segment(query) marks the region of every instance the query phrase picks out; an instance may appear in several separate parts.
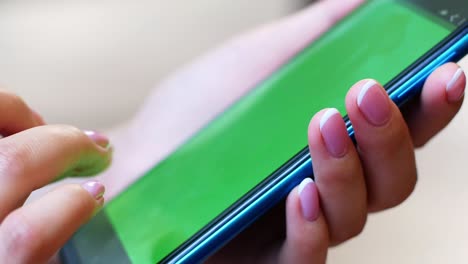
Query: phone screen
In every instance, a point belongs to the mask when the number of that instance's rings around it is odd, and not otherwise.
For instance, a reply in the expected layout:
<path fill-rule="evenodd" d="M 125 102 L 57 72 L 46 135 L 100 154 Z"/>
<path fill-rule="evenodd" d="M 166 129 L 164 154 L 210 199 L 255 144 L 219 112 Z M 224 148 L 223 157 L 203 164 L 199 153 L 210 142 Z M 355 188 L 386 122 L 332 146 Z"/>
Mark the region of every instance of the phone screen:
<path fill-rule="evenodd" d="M 450 12 L 457 4 L 462 9 L 462 1 L 446 1 L 422 1 L 376 0 L 369 1 L 312 44 L 295 56 L 279 70 L 257 86 L 198 132 L 169 156 L 112 201 L 89 223 L 77 232 L 70 242 L 82 263 L 155 263 L 160 261 L 195 234 L 265 179 L 307 145 L 307 127 L 312 115 L 324 107 L 335 107 L 345 114 L 344 98 L 349 87 L 362 78 L 374 78 L 385 84 L 450 34 L 458 25 L 464 22 L 462 17 L 454 21 Z"/>

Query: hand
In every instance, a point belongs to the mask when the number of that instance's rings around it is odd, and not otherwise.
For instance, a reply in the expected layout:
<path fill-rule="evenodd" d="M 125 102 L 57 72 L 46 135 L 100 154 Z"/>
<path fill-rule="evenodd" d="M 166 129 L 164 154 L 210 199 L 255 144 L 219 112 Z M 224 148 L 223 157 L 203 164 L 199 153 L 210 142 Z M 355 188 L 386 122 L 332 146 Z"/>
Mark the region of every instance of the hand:
<path fill-rule="evenodd" d="M 409 196 L 415 187 L 417 174 L 414 153 L 414 146 L 421 147 L 449 123 L 461 107 L 467 78 L 456 64 L 447 64 L 435 71 L 426 82 L 421 98 L 402 113 L 386 94 L 381 85 L 372 80 L 361 81 L 351 88 L 346 98 L 347 112 L 355 130 L 356 140 L 359 147 L 355 147 L 348 136 L 344 122 L 336 109 L 325 109 L 314 116 L 309 127 L 309 143 L 311 155 L 314 162 L 315 183 L 307 179 L 297 188 L 290 193 L 286 203 L 286 224 L 283 215 L 284 207 L 280 206 L 269 213 L 238 237 L 210 260 L 215 263 L 247 262 L 252 263 L 272 262 L 291 263 L 325 263 L 328 246 L 337 245 L 359 234 L 364 226 L 369 212 L 376 212 L 399 205 Z"/>
<path fill-rule="evenodd" d="M 105 137 L 93 132 L 83 132 L 75 128 L 66 126 L 46 126 L 40 116 L 34 112 L 16 95 L 0 91 L 0 135 L 4 137 L 0 139 L 0 256 L 1 263 L 44 263 L 48 261 L 80 226 L 86 222 L 103 204 L 104 186 L 98 182 L 92 181 L 79 185 L 75 184 L 67 185 L 56 188 L 37 200 L 27 204 L 23 205 L 31 192 L 63 176 L 88 175 L 99 173 L 109 165 L 111 158 L 111 150 L 107 146 L 109 142 Z"/>
<path fill-rule="evenodd" d="M 211 262 L 262 262 L 279 261 L 287 263 L 321 263 L 325 261 L 327 248 L 347 240 L 360 233 L 365 223 L 368 212 L 378 211 L 395 206 L 403 201 L 413 190 L 416 180 L 413 145 L 421 146 L 431 138 L 447 124 L 459 109 L 465 81 L 464 75 L 460 75 L 456 82 L 451 81 L 459 69 L 455 64 L 449 64 L 435 72 L 425 86 L 422 97 L 409 109 L 405 109 L 403 117 L 385 95 L 383 104 L 370 109 L 377 112 L 365 115 L 365 97 L 379 97 L 379 85 L 374 85 L 363 98 L 361 106 L 356 105 L 364 83 L 360 83 L 353 87 L 347 98 L 347 110 L 355 127 L 359 150 L 355 149 L 350 143 L 341 120 L 333 111 L 320 112 L 311 122 L 309 139 L 316 172 L 316 183 L 306 182 L 289 195 L 286 207 L 287 225 L 284 220 L 284 206 L 279 206 L 212 258 Z M 162 83 L 149 98 L 139 114 L 125 127 L 114 134 L 114 143 L 119 146 L 116 153 L 116 164 L 103 176 L 103 180 L 112 185 L 111 194 L 115 195 L 130 182 L 168 155 L 200 128 L 299 50 L 319 36 L 344 15 L 363 1 L 338 1 L 328 0 L 319 2 L 296 15 L 235 38 L 225 45 L 184 68 Z M 386 113 L 388 118 L 380 123 L 372 119 Z M 346 149 L 341 153 L 328 150 L 340 146 Z M 328 121 L 320 128 L 320 121 L 324 115 Z M 283 39 L 276 42 L 272 39 Z M 124 173 L 126 177 L 118 177 Z M 446 91 L 449 83 L 451 88 Z"/>

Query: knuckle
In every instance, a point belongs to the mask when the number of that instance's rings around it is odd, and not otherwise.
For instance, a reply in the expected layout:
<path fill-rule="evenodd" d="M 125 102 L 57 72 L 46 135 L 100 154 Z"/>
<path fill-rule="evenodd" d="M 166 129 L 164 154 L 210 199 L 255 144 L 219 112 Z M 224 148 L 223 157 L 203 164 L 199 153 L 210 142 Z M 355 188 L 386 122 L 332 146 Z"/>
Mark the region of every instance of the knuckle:
<path fill-rule="evenodd" d="M 21 256 L 26 259 L 28 258 L 27 256 L 35 251 L 40 243 L 40 239 L 39 230 L 35 229 L 34 227 L 23 214 L 19 211 L 14 211 L 6 218 L 2 224 L 1 228 L 3 229 L 3 243 L 6 250 L 10 254 L 17 256 Z"/>

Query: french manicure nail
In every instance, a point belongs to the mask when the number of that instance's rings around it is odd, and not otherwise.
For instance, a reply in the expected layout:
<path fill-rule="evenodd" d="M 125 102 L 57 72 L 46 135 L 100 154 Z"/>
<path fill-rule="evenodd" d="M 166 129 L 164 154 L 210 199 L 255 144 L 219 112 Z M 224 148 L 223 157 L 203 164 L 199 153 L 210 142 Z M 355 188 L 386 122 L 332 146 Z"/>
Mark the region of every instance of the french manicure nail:
<path fill-rule="evenodd" d="M 345 124 L 338 110 L 333 108 L 327 110 L 323 115 L 320 120 L 320 130 L 325 144 L 328 151 L 332 156 L 336 158 L 340 158 L 344 156 L 347 152 L 348 148 L 348 136 Z"/>
<path fill-rule="evenodd" d="M 451 80 L 447 83 L 446 90 L 447 94 L 447 98 L 450 103 L 455 103 L 459 101 L 463 98 L 465 91 L 465 87 L 462 87 L 462 85 L 457 86 L 457 83 L 461 77 L 463 73 L 463 71 L 460 67 L 455 73 Z"/>
<path fill-rule="evenodd" d="M 109 148 L 110 142 L 108 138 L 102 134 L 95 131 L 89 130 L 85 130 L 84 133 L 98 145 L 104 148 Z"/>
<path fill-rule="evenodd" d="M 317 220 L 319 216 L 320 211 L 319 198 L 318 191 L 315 184 L 311 178 L 305 178 L 301 183 L 298 188 L 298 193 L 304 218 L 308 221 L 313 222 Z"/>
<path fill-rule="evenodd" d="M 381 126 L 387 123 L 390 118 L 391 114 L 389 99 L 385 92 L 380 88 L 376 81 L 370 80 L 362 87 L 357 99 L 357 103 L 361 111 L 369 123 L 375 126 Z"/>
<path fill-rule="evenodd" d="M 83 183 L 82 186 L 94 199 L 98 201 L 102 199 L 105 192 L 105 188 L 104 185 L 97 181 L 90 181 Z"/>

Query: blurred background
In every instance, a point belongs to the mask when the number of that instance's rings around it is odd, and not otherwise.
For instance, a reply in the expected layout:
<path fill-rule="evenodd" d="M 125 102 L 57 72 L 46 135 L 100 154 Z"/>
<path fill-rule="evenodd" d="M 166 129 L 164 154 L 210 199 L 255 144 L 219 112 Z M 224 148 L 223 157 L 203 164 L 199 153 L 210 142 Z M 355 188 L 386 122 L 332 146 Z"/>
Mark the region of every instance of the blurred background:
<path fill-rule="evenodd" d="M 82 128 L 107 129 L 129 118 L 137 109 L 150 89 L 165 76 L 178 67 L 237 33 L 254 26 L 281 17 L 303 6 L 306 1 L 298 0 L 229 0 L 168 1 L 146 0 L 133 1 L 123 0 L 1 0 L 0 5 L 0 85 L 21 95 L 51 123 L 70 123 Z M 372 216 L 364 232 L 360 237 L 333 250 L 330 254 L 329 263 L 464 263 L 468 257 L 468 176 L 466 172 L 468 155 L 468 110 L 466 106 L 450 127 L 417 154 L 420 178 L 416 192 L 405 204 L 395 209 Z M 468 62 L 465 58 L 464 67 L 468 71 Z"/>
<path fill-rule="evenodd" d="M 241 0 L 232 1 L 222 0 L 173 1 L 145 0 L 134 1 L 122 0 L 38 0 L 34 1 L 20 0 L 1 0 L 0 5 L 0 84 L 14 90 L 25 98 L 51 122 L 64 122 L 87 128 L 107 128 L 131 116 L 151 88 L 172 71 L 233 35 L 259 24 L 276 19 L 302 6 L 302 0 L 261 0 L 257 1 Z"/>

